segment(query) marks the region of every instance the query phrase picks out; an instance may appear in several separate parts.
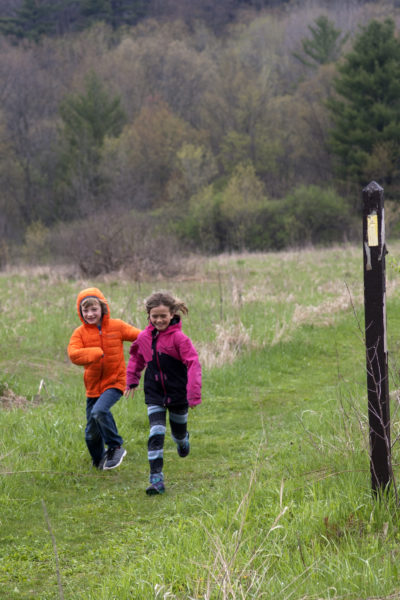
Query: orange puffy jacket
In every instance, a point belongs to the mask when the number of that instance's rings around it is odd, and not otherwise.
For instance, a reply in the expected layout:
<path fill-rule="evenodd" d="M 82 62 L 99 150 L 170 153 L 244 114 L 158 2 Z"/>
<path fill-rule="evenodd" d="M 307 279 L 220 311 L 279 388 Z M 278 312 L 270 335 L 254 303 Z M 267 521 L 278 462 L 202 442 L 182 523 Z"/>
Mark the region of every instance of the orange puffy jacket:
<path fill-rule="evenodd" d="M 84 381 L 87 397 L 99 397 L 106 389 L 116 388 L 124 392 L 126 385 L 126 366 L 123 348 L 123 341 L 134 341 L 141 331 L 119 319 L 111 319 L 108 304 L 103 294 L 99 289 L 93 287 L 82 290 L 77 296 L 77 309 L 79 317 L 83 324 L 73 331 L 68 347 L 68 354 L 71 361 L 76 364 L 84 366 Z M 100 330 L 96 325 L 89 325 L 83 319 L 81 311 L 81 302 L 87 297 L 96 297 L 107 305 L 107 312 L 103 316 Z"/>

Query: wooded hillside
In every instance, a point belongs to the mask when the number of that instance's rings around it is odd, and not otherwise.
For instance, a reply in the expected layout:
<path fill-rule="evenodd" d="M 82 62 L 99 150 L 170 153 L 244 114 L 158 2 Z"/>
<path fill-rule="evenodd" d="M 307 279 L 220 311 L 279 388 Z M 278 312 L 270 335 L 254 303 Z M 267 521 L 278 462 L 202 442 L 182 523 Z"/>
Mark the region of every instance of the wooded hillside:
<path fill-rule="evenodd" d="M 228 0 L 221 2 L 173 0 L 141 2 L 95 0 L 61 1 L 8 0 L 1 5 L 0 172 L 0 231 L 2 238 L 1 263 L 6 265 L 17 253 L 33 260 L 72 259 L 89 274 L 117 268 L 139 256 L 137 268 L 177 254 L 177 248 L 213 252 L 238 249 L 261 250 L 347 239 L 357 235 L 357 214 L 362 187 L 374 178 L 384 186 L 392 225 L 396 225 L 396 203 L 399 184 L 400 111 L 400 43 L 398 37 L 400 14 L 395 2 L 366 3 L 353 1 L 325 2 L 280 2 Z"/>
<path fill-rule="evenodd" d="M 82 30 L 99 21 L 109 24 L 115 29 L 125 25 L 134 25 L 146 18 L 152 18 L 172 20 L 181 19 L 188 24 L 200 19 L 216 31 L 237 18 L 239 11 L 250 9 L 254 11 L 266 8 L 279 7 L 289 4 L 288 0 L 219 0 L 215 2 L 211 0 L 55 0 L 3 0 L 0 10 L 0 27 L 4 33 L 22 38 L 37 39 L 44 35 L 55 35 Z"/>

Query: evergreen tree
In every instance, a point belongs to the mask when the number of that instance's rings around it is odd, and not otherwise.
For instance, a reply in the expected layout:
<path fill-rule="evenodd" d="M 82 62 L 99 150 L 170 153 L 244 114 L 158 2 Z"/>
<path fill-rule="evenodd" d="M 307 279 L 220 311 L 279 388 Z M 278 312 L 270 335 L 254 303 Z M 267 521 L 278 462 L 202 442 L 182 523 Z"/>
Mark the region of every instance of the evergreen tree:
<path fill-rule="evenodd" d="M 78 205 L 86 203 L 98 196 L 104 182 L 99 168 L 105 137 L 117 137 L 122 130 L 126 118 L 121 106 L 119 97 L 110 97 L 96 73 L 92 72 L 86 78 L 85 93 L 68 96 L 60 106 L 60 113 L 63 124 L 62 135 L 64 148 L 60 161 L 60 175 L 61 187 L 69 190 Z"/>
<path fill-rule="evenodd" d="M 95 21 L 98 20 L 105 20 L 108 18 L 110 11 L 110 4 L 109 0 L 81 0 L 81 13 L 86 19 Z"/>
<path fill-rule="evenodd" d="M 71 148 L 79 148 L 83 138 L 87 139 L 87 144 L 94 148 L 101 147 L 106 136 L 117 136 L 121 131 L 125 120 L 125 116 L 120 104 L 120 97 L 110 97 L 96 73 L 92 72 L 86 78 L 85 93 L 68 96 L 61 105 L 60 112 L 64 125 L 64 131 Z"/>
<path fill-rule="evenodd" d="M 328 104 L 333 122 L 333 127 L 330 133 L 331 147 L 338 160 L 338 172 L 343 178 L 365 185 L 372 178 L 383 183 L 393 184 L 399 179 L 398 158 L 400 154 L 400 42 L 395 33 L 395 24 L 390 18 L 383 22 L 371 21 L 356 38 L 353 49 L 345 58 L 344 62 L 338 66 L 339 75 L 334 84 L 338 96 L 329 100 Z M 386 158 L 384 162 L 373 160 L 375 152 Z"/>
<path fill-rule="evenodd" d="M 111 25 L 115 29 L 123 25 L 131 25 L 135 24 L 146 15 L 146 0 L 82 0 L 81 5 L 81 14 L 86 18 L 86 23 L 90 24 L 99 20 Z"/>
<path fill-rule="evenodd" d="M 148 5 L 148 0 L 110 0 L 111 10 L 111 19 L 110 23 L 114 29 L 122 25 L 135 25 L 138 21 L 146 16 Z"/>
<path fill-rule="evenodd" d="M 0 17 L 0 33 L 21 39 L 25 38 L 37 41 L 44 35 L 53 35 L 70 31 L 85 29 L 96 22 L 102 21 L 117 29 L 124 25 L 133 25 L 146 16 L 148 5 L 148 0 L 23 0 L 21 7 L 13 15 Z"/>
<path fill-rule="evenodd" d="M 0 21 L 0 32 L 9 35 L 13 35 L 19 38 L 26 38 L 34 41 L 38 41 L 42 35 L 55 32 L 54 14 L 56 7 L 47 0 L 24 0 L 21 6 L 17 11 L 15 17 L 2 18 Z"/>
<path fill-rule="evenodd" d="M 311 38 L 305 38 L 301 41 L 302 45 L 303 55 L 294 52 L 295 57 L 306 66 L 314 67 L 336 61 L 339 58 L 342 47 L 349 36 L 341 36 L 341 31 L 335 28 L 333 23 L 327 17 L 322 15 L 315 20 L 315 25 L 307 27 L 311 33 Z"/>

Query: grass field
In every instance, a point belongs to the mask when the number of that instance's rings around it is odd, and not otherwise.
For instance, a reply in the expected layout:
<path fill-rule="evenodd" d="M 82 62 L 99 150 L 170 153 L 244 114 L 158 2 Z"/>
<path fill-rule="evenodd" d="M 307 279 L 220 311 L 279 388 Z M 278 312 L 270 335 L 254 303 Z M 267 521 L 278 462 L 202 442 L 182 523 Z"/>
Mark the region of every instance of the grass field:
<path fill-rule="evenodd" d="M 1 419 L 0 454 L 0 599 L 126 600 L 169 599 L 189 600 L 264 599 L 282 600 L 400 598 L 400 514 L 394 489 L 380 502 L 373 498 L 370 484 L 363 314 L 362 248 L 349 247 L 271 254 L 222 256 L 193 263 L 179 279 L 134 283 L 122 274 L 95 280 L 76 280 L 67 270 L 21 269 L 0 273 Z M 65 351 L 72 331 L 79 323 L 74 302 L 79 289 L 97 284 L 109 300 L 112 315 L 144 328 L 146 320 L 141 301 L 154 289 L 169 289 L 187 302 L 190 312 L 183 325 L 199 351 L 203 367 L 203 404 L 189 413 L 192 452 L 186 460 L 180 459 L 167 432 L 164 472 L 168 492 L 161 497 L 147 497 L 147 419 L 141 387 L 133 400 L 122 399 L 113 411 L 128 452 L 120 468 L 106 473 L 92 469 L 84 441 L 85 399 L 81 369 L 71 364 Z M 393 441 L 400 432 L 397 395 L 400 348 L 400 243 L 390 244 L 387 262 L 387 309 Z M 397 442 L 393 449 L 394 472 L 399 471 Z"/>

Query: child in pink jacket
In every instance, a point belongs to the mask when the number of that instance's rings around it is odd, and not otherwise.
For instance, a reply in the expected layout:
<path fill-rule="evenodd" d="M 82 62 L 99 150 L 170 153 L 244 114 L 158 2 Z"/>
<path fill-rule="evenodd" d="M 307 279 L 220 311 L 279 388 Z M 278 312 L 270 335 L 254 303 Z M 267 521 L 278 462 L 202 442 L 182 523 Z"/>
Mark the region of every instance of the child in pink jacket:
<path fill-rule="evenodd" d="M 176 444 L 179 457 L 186 457 L 190 452 L 189 435 L 187 429 L 188 407 L 194 407 L 201 403 L 201 367 L 197 353 L 190 339 L 182 331 L 180 313 L 187 314 L 188 310 L 185 304 L 168 293 L 156 292 L 146 300 L 146 308 L 150 323 L 140 334 L 131 347 L 127 371 L 127 385 L 126 396 L 132 395 L 139 383 L 142 371 L 146 368 L 144 379 L 144 391 L 150 427 L 150 433 L 148 441 L 148 456 L 150 468 L 150 485 L 146 490 L 148 496 L 165 492 L 163 470 L 163 451 L 166 428 L 166 414 L 168 410 L 172 438 Z"/>

